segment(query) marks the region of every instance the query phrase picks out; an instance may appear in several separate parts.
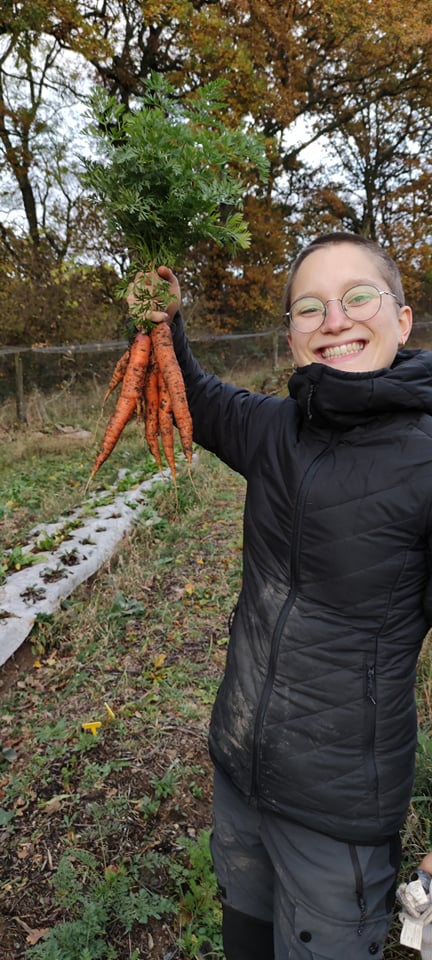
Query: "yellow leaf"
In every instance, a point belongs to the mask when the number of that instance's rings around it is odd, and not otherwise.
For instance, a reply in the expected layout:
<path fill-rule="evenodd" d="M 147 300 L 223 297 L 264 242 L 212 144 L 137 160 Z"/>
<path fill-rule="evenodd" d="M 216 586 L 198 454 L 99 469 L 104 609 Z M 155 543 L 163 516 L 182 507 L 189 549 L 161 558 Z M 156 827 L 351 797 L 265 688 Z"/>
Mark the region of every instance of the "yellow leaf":
<path fill-rule="evenodd" d="M 186 583 L 184 588 L 186 593 L 189 595 L 193 594 L 195 589 L 194 584 L 191 582 L 187 582 L 189 583 Z"/>
<path fill-rule="evenodd" d="M 153 666 L 154 666 L 155 671 L 156 670 L 162 667 L 165 662 L 166 658 L 166 654 L 160 654 L 155 658 Z"/>

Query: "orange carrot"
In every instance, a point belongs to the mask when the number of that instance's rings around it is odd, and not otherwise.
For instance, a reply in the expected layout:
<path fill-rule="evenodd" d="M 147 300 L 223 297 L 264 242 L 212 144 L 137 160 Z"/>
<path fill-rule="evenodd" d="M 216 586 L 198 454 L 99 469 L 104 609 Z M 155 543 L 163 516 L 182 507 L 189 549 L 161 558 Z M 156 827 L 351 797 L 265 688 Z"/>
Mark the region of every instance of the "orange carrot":
<path fill-rule="evenodd" d="M 155 359 L 163 377 L 171 399 L 173 416 L 178 429 L 183 450 L 189 464 L 192 459 L 192 450 L 193 428 L 187 401 L 186 392 L 183 377 L 174 350 L 171 331 L 169 325 L 164 321 L 154 325 L 151 332 L 151 337 Z"/>
<path fill-rule="evenodd" d="M 104 397 L 103 403 L 105 403 L 110 395 L 123 380 L 128 365 L 130 354 L 130 349 L 128 348 L 118 360 L 115 367 L 107 390 Z"/>
<path fill-rule="evenodd" d="M 157 368 L 153 355 L 148 365 L 147 371 L 144 383 L 145 417 L 145 437 L 151 453 L 160 469 L 162 469 L 162 463 L 158 439 L 159 433 L 159 420 L 158 409 L 159 405 L 158 382 L 158 375 Z"/>
<path fill-rule="evenodd" d="M 151 340 L 149 334 L 137 333 L 131 347 L 128 366 L 123 379 L 122 388 L 113 414 L 106 428 L 102 444 L 89 478 L 89 483 L 107 459 L 117 443 L 122 431 L 133 415 L 138 401 L 142 394 L 145 376 L 150 356 Z"/>
<path fill-rule="evenodd" d="M 176 469 L 174 451 L 174 436 L 171 399 L 167 387 L 160 370 L 157 367 L 158 379 L 159 405 L 159 424 L 162 446 L 174 483 L 176 483 Z"/>

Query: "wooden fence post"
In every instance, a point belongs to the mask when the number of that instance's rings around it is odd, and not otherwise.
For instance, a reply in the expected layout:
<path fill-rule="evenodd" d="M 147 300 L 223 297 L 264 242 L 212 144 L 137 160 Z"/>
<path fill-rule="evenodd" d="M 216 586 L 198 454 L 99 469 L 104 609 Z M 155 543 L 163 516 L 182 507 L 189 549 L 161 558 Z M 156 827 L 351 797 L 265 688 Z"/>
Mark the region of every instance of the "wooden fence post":
<path fill-rule="evenodd" d="M 25 407 L 24 387 L 23 380 L 23 365 L 21 355 L 20 353 L 15 353 L 15 365 L 16 387 L 16 404 L 18 420 L 23 423 L 27 422 Z"/>
<path fill-rule="evenodd" d="M 279 330 L 273 334 L 273 363 L 272 368 L 274 372 L 279 371 Z"/>

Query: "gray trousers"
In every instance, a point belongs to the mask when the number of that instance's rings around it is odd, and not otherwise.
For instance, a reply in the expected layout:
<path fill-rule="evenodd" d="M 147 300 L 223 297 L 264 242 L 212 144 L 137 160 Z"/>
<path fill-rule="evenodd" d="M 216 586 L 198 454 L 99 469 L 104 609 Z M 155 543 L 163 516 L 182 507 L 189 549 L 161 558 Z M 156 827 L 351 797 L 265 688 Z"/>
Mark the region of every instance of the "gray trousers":
<path fill-rule="evenodd" d="M 226 960 L 241 960 L 252 949 L 242 946 L 242 936 L 247 933 L 248 918 L 259 937 L 259 920 L 272 931 L 271 946 L 262 960 L 329 960 L 369 960 L 382 958 L 384 945 L 392 919 L 397 875 L 400 864 L 400 841 L 398 836 L 382 846 L 360 846 L 344 843 L 292 823 L 279 816 L 260 812 L 249 806 L 225 778 L 216 772 L 214 786 L 213 825 L 211 844 L 214 866 L 223 904 L 230 920 L 229 946 L 225 945 Z"/>

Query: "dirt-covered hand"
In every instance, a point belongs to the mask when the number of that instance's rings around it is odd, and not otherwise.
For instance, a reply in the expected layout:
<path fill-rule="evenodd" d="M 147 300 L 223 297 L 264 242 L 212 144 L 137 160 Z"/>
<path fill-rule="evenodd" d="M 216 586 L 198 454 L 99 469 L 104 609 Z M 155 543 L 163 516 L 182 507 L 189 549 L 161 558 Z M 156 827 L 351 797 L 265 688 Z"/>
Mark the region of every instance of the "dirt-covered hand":
<path fill-rule="evenodd" d="M 155 323 L 166 322 L 171 322 L 181 303 L 181 296 L 179 283 L 173 272 L 165 266 L 161 266 L 157 271 L 145 272 L 141 271 L 137 273 L 134 279 L 129 286 L 126 296 L 131 315 L 139 329 L 145 329 Z"/>

